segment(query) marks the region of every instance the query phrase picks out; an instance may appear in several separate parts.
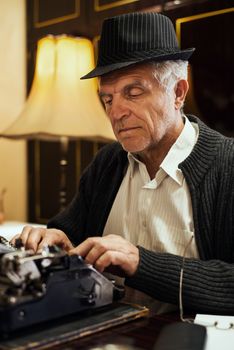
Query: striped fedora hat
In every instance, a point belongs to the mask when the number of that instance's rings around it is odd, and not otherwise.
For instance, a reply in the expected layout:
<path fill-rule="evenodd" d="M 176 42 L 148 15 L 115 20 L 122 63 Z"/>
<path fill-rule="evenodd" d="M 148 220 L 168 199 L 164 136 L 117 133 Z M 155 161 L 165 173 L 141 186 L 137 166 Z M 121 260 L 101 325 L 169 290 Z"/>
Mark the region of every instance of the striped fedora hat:
<path fill-rule="evenodd" d="M 112 71 L 134 64 L 147 61 L 184 60 L 188 60 L 195 49 L 191 48 L 183 50 L 180 50 L 173 25 L 170 19 L 162 14 L 154 13 L 130 13 L 106 19 L 103 23 L 99 48 L 97 64 L 93 70 L 80 79 L 86 79 L 101 76 Z"/>

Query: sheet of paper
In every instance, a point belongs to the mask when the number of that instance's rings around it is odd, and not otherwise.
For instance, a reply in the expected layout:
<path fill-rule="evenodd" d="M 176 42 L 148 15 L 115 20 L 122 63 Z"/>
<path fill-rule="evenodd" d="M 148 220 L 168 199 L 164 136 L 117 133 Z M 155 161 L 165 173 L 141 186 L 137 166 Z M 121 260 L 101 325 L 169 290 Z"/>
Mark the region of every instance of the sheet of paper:
<path fill-rule="evenodd" d="M 206 315 L 208 314 L 197 314 L 194 323 L 206 326 L 207 332 L 207 338 L 205 350 L 234 350 L 234 316 Z M 218 322 L 217 326 L 214 325 L 215 322 Z"/>

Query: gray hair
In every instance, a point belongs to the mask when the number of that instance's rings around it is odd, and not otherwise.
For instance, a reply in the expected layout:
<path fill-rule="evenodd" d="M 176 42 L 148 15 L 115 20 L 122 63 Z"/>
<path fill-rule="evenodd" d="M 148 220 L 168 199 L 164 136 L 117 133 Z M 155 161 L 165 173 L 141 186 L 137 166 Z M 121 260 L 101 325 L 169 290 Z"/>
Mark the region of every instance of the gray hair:
<path fill-rule="evenodd" d="M 177 60 L 175 61 L 150 62 L 149 64 L 153 69 L 153 75 L 157 80 L 161 86 L 165 88 L 166 93 L 168 93 L 174 88 L 176 84 L 180 79 L 184 79 L 187 80 L 187 73 L 188 61 Z"/>

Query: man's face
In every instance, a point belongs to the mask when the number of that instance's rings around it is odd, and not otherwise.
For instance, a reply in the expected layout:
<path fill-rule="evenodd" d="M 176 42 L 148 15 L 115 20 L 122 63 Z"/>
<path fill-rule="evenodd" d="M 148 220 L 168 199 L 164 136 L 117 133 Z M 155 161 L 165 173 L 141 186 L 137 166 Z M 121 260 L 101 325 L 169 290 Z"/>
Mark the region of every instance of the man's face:
<path fill-rule="evenodd" d="M 130 68 L 108 74 L 100 79 L 100 83 L 99 92 L 112 125 L 114 133 L 117 139 L 122 145 L 125 150 L 134 153 L 139 153 L 150 150 L 157 149 L 157 145 L 166 143 L 173 138 L 173 134 L 178 127 L 178 111 L 175 110 L 175 94 L 174 90 L 167 94 L 163 87 L 159 85 L 152 73 L 152 68 L 147 65 L 141 65 L 139 66 Z"/>

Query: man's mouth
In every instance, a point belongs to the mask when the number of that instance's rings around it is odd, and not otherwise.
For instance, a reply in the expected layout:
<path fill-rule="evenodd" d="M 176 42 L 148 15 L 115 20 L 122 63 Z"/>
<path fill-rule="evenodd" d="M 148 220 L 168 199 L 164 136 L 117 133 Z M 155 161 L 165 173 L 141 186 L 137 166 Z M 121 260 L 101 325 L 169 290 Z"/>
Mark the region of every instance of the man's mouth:
<path fill-rule="evenodd" d="M 120 134 L 121 133 L 130 132 L 134 130 L 139 129 L 139 127 L 125 127 L 127 128 L 123 128 L 119 129 L 118 133 Z"/>

